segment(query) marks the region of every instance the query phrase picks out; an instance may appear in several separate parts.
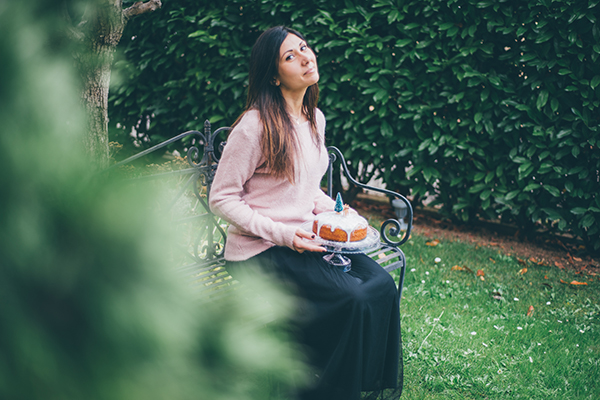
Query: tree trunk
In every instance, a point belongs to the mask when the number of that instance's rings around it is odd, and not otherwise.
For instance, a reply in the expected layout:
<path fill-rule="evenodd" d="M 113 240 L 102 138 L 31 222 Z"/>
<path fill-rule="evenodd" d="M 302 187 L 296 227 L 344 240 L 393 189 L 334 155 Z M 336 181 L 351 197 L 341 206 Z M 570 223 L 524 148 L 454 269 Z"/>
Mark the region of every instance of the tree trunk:
<path fill-rule="evenodd" d="M 88 117 L 88 131 L 84 141 L 84 147 L 95 169 L 99 170 L 108 167 L 109 160 L 108 131 L 108 96 L 111 73 L 111 67 L 114 53 L 116 44 L 93 43 L 93 58 L 95 62 L 88 63 L 89 69 L 83 71 L 83 88 L 82 99 L 86 109 Z"/>
<path fill-rule="evenodd" d="M 87 11 L 87 19 L 78 24 L 82 29 L 77 33 L 84 43 L 84 51 L 76 56 L 82 77 L 83 86 L 82 99 L 88 114 L 88 131 L 84 139 L 84 148 L 88 155 L 93 168 L 99 170 L 106 168 L 109 163 L 108 110 L 108 98 L 112 64 L 114 57 L 114 53 L 119 42 L 128 19 L 137 15 L 156 10 L 162 6 L 160 0 L 150 0 L 146 2 L 138 2 L 124 10 L 122 6 L 122 0 L 97 0 L 93 8 Z"/>

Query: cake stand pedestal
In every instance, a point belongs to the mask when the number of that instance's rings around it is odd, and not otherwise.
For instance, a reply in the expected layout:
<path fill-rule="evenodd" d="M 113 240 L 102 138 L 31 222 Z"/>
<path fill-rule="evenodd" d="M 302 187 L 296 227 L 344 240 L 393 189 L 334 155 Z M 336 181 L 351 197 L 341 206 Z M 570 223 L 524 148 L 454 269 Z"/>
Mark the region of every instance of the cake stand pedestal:
<path fill-rule="evenodd" d="M 335 251 L 322 257 L 329 264 L 340 269 L 344 272 L 347 272 L 351 270 L 351 260 L 340 253 Z"/>
<path fill-rule="evenodd" d="M 352 242 L 339 242 L 326 240 L 317 236 L 314 240 L 315 243 L 327 249 L 328 254 L 324 255 L 323 258 L 328 264 L 345 272 L 351 271 L 351 260 L 344 255 L 351 254 L 357 254 L 364 253 L 368 251 L 374 250 L 380 247 L 380 233 L 374 228 L 370 226 L 367 229 L 367 237 L 363 240 Z M 312 231 L 312 222 L 303 225 L 302 228 L 310 232 Z"/>

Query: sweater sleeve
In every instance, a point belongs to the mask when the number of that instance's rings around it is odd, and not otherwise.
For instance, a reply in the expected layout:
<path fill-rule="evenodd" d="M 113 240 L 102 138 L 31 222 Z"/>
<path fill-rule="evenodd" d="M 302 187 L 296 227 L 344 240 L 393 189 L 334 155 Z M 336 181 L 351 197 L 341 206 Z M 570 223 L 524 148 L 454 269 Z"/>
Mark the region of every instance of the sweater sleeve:
<path fill-rule="evenodd" d="M 317 193 L 315 195 L 314 205 L 315 205 L 313 212 L 314 214 L 318 214 L 329 211 L 333 211 L 335 206 L 335 201 L 326 194 L 320 189 L 317 189 Z"/>
<path fill-rule="evenodd" d="M 214 181 L 209 198 L 209 203 L 211 211 L 235 226 L 238 230 L 247 235 L 260 237 L 280 246 L 286 246 L 293 249 L 293 244 L 296 228 L 280 222 L 276 222 L 253 209 L 243 200 L 244 188 L 245 183 L 251 178 L 259 166 L 262 159 L 259 140 L 258 124 L 245 124 L 240 123 L 230 134 L 218 165 Z M 258 128 L 253 129 L 252 125 Z"/>

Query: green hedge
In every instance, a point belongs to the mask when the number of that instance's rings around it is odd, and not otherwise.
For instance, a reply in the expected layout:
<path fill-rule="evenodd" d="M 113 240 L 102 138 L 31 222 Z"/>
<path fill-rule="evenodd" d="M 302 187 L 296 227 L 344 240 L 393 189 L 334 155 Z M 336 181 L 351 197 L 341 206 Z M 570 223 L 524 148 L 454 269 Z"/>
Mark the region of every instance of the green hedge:
<path fill-rule="evenodd" d="M 272 25 L 285 24 L 303 31 L 318 54 L 321 73 L 321 107 L 328 120 L 328 143 L 342 148 L 358 178 L 367 180 L 373 175 L 381 177 L 390 189 L 411 193 L 417 203 L 427 196 L 456 220 L 469 221 L 478 218 L 499 218 L 528 230 L 543 226 L 553 231 L 569 232 L 584 239 L 589 248 L 600 249 L 600 152 L 598 148 L 600 104 L 600 26 L 600 0 L 528 1 L 487 0 L 375 1 L 366 4 L 356 1 L 229 1 L 224 4 L 204 1 L 165 0 L 161 12 L 129 22 L 121 47 L 123 55 L 114 68 L 119 82 L 112 90 L 110 110 L 114 137 L 121 142 L 134 124 L 150 144 L 187 129 L 199 129 L 204 118 L 220 126 L 231 124 L 243 108 L 249 51 L 259 32 Z M 117 121 L 126 128 L 113 128 Z"/>

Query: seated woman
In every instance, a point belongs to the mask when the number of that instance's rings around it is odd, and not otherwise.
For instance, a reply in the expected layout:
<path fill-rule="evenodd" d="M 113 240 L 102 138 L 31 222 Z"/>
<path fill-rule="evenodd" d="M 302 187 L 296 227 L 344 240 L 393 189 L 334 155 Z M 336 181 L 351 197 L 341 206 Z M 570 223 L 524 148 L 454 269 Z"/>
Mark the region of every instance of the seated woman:
<path fill-rule="evenodd" d="M 333 210 L 336 203 L 319 188 L 328 165 L 328 154 L 324 144 L 325 117 L 317 107 L 319 74 L 316 56 L 300 33 L 287 27 L 278 26 L 263 32 L 252 49 L 249 71 L 249 83 L 246 110 L 235 122 L 220 160 L 210 195 L 210 206 L 213 212 L 230 223 L 225 251 L 227 268 L 234 277 L 240 272 L 258 274 L 265 273 L 275 277 L 298 296 L 300 306 L 293 319 L 295 336 L 305 350 L 310 364 L 314 369 L 315 382 L 308 387 L 298 388 L 298 398 L 309 400 L 358 400 L 362 391 L 372 391 L 373 398 L 396 399 L 400 397 L 402 386 L 402 373 L 400 337 L 399 294 L 394 281 L 378 264 L 363 254 L 351 255 L 352 269 L 348 274 L 326 263 L 321 256 L 325 249 L 314 242 L 314 234 L 299 227 L 313 220 L 315 214 Z"/>

